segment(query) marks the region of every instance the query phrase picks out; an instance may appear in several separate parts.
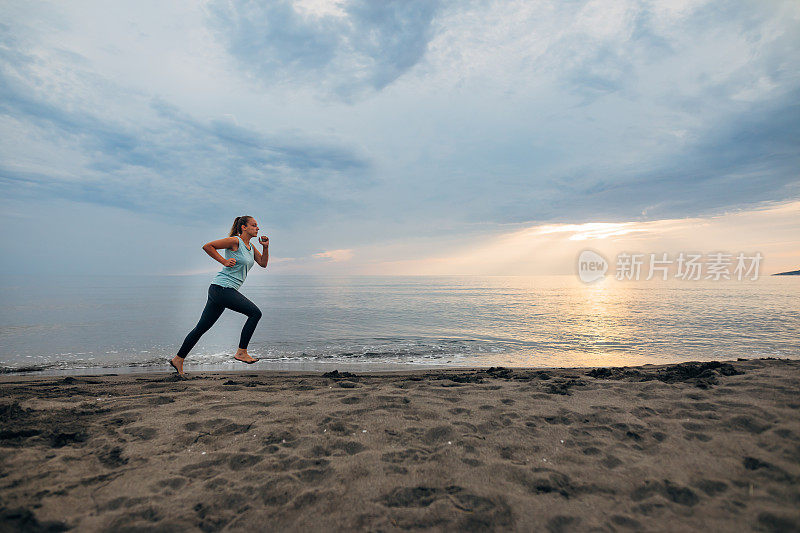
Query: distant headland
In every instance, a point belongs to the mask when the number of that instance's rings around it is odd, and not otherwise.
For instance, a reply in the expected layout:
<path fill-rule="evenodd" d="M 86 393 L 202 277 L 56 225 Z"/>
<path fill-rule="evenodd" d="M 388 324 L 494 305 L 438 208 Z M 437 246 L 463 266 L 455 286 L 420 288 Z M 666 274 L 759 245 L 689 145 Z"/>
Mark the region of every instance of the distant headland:
<path fill-rule="evenodd" d="M 793 270 L 795 271 L 790 271 L 773 274 L 774 276 L 791 275 L 800 275 L 800 270 Z"/>

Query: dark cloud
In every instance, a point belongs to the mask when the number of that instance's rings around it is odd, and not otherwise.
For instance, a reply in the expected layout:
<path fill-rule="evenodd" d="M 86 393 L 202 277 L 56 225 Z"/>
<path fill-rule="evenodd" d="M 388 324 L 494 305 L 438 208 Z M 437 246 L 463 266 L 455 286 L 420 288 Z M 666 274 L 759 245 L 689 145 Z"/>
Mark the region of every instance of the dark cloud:
<path fill-rule="evenodd" d="M 367 90 L 380 90 L 392 83 L 421 60 L 433 35 L 432 23 L 441 3 L 435 0 L 389 0 L 377 2 L 369 0 L 352 0 L 341 5 L 345 16 L 306 16 L 300 13 L 287 1 L 259 3 L 243 1 L 212 2 L 209 7 L 210 25 L 216 30 L 230 52 L 241 64 L 246 71 L 268 84 L 288 79 L 292 81 L 307 80 L 345 99 L 352 99 Z"/>
<path fill-rule="evenodd" d="M 711 215 L 727 209 L 753 206 L 760 202 L 779 201 L 800 196 L 800 90 L 794 90 L 775 101 L 753 106 L 743 112 L 713 125 L 696 141 L 664 157 L 649 161 L 645 166 L 615 168 L 610 166 L 584 167 L 572 174 L 558 176 L 520 188 L 518 196 L 511 202 L 499 201 L 490 210 L 489 216 L 507 222 L 520 222 L 533 220 L 572 223 L 601 220 L 608 221 L 644 220 Z M 486 211 L 478 209 L 476 213 L 486 216 Z"/>

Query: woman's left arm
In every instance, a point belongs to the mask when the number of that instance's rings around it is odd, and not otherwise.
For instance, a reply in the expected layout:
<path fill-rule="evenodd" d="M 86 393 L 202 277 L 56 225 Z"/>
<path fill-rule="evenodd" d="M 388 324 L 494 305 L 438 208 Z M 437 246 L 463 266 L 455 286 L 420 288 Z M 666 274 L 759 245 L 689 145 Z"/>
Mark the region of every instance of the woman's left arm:
<path fill-rule="evenodd" d="M 259 242 L 263 247 L 263 254 L 258 251 L 257 249 L 253 248 L 255 257 L 255 262 L 261 266 L 261 267 L 266 268 L 269 256 L 268 245 L 269 247 L 269 241 L 268 237 L 263 236 L 259 238 Z"/>

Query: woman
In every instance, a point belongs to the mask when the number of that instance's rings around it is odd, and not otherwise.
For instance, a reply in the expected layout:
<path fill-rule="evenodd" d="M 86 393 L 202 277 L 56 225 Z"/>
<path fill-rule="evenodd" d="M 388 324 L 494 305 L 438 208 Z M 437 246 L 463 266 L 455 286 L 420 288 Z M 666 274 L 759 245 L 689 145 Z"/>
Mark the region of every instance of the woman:
<path fill-rule="evenodd" d="M 207 243 L 202 247 L 212 258 L 221 263 L 224 267 L 213 279 L 208 290 L 208 300 L 197 325 L 186 337 L 176 356 L 170 361 L 170 365 L 183 377 L 183 365 L 185 357 L 201 337 L 216 321 L 226 308 L 245 314 L 248 318 L 242 330 L 239 346 L 234 358 L 245 363 L 252 364 L 258 360 L 248 355 L 247 348 L 251 337 L 262 314 L 258 307 L 238 291 L 252 265 L 256 263 L 263 268 L 267 267 L 269 239 L 265 236 L 260 237 L 259 241 L 264 249 L 262 254 L 250 242 L 252 238 L 257 237 L 259 229 L 256 220 L 249 216 L 236 217 L 228 237 Z M 216 251 L 225 248 L 225 258 Z"/>

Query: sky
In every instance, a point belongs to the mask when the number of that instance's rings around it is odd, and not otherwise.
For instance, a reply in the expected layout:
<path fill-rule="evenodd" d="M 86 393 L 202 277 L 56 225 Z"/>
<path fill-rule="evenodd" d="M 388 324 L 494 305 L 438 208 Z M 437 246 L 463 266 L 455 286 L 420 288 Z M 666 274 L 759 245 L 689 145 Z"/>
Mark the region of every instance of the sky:
<path fill-rule="evenodd" d="M 226 236 L 236 215 L 253 215 L 271 242 L 269 271 L 288 274 L 493 275 L 570 274 L 580 249 L 590 248 L 611 256 L 621 251 L 762 253 L 764 273 L 800 269 L 800 8 L 797 1 L 570 1 L 300 0 L 296 1 L 50 2 L 4 0 L 0 6 L 0 241 L 7 252 L 0 259 L 0 275 L 119 274 L 201 274 L 221 268 L 200 249 L 204 243 Z"/>

